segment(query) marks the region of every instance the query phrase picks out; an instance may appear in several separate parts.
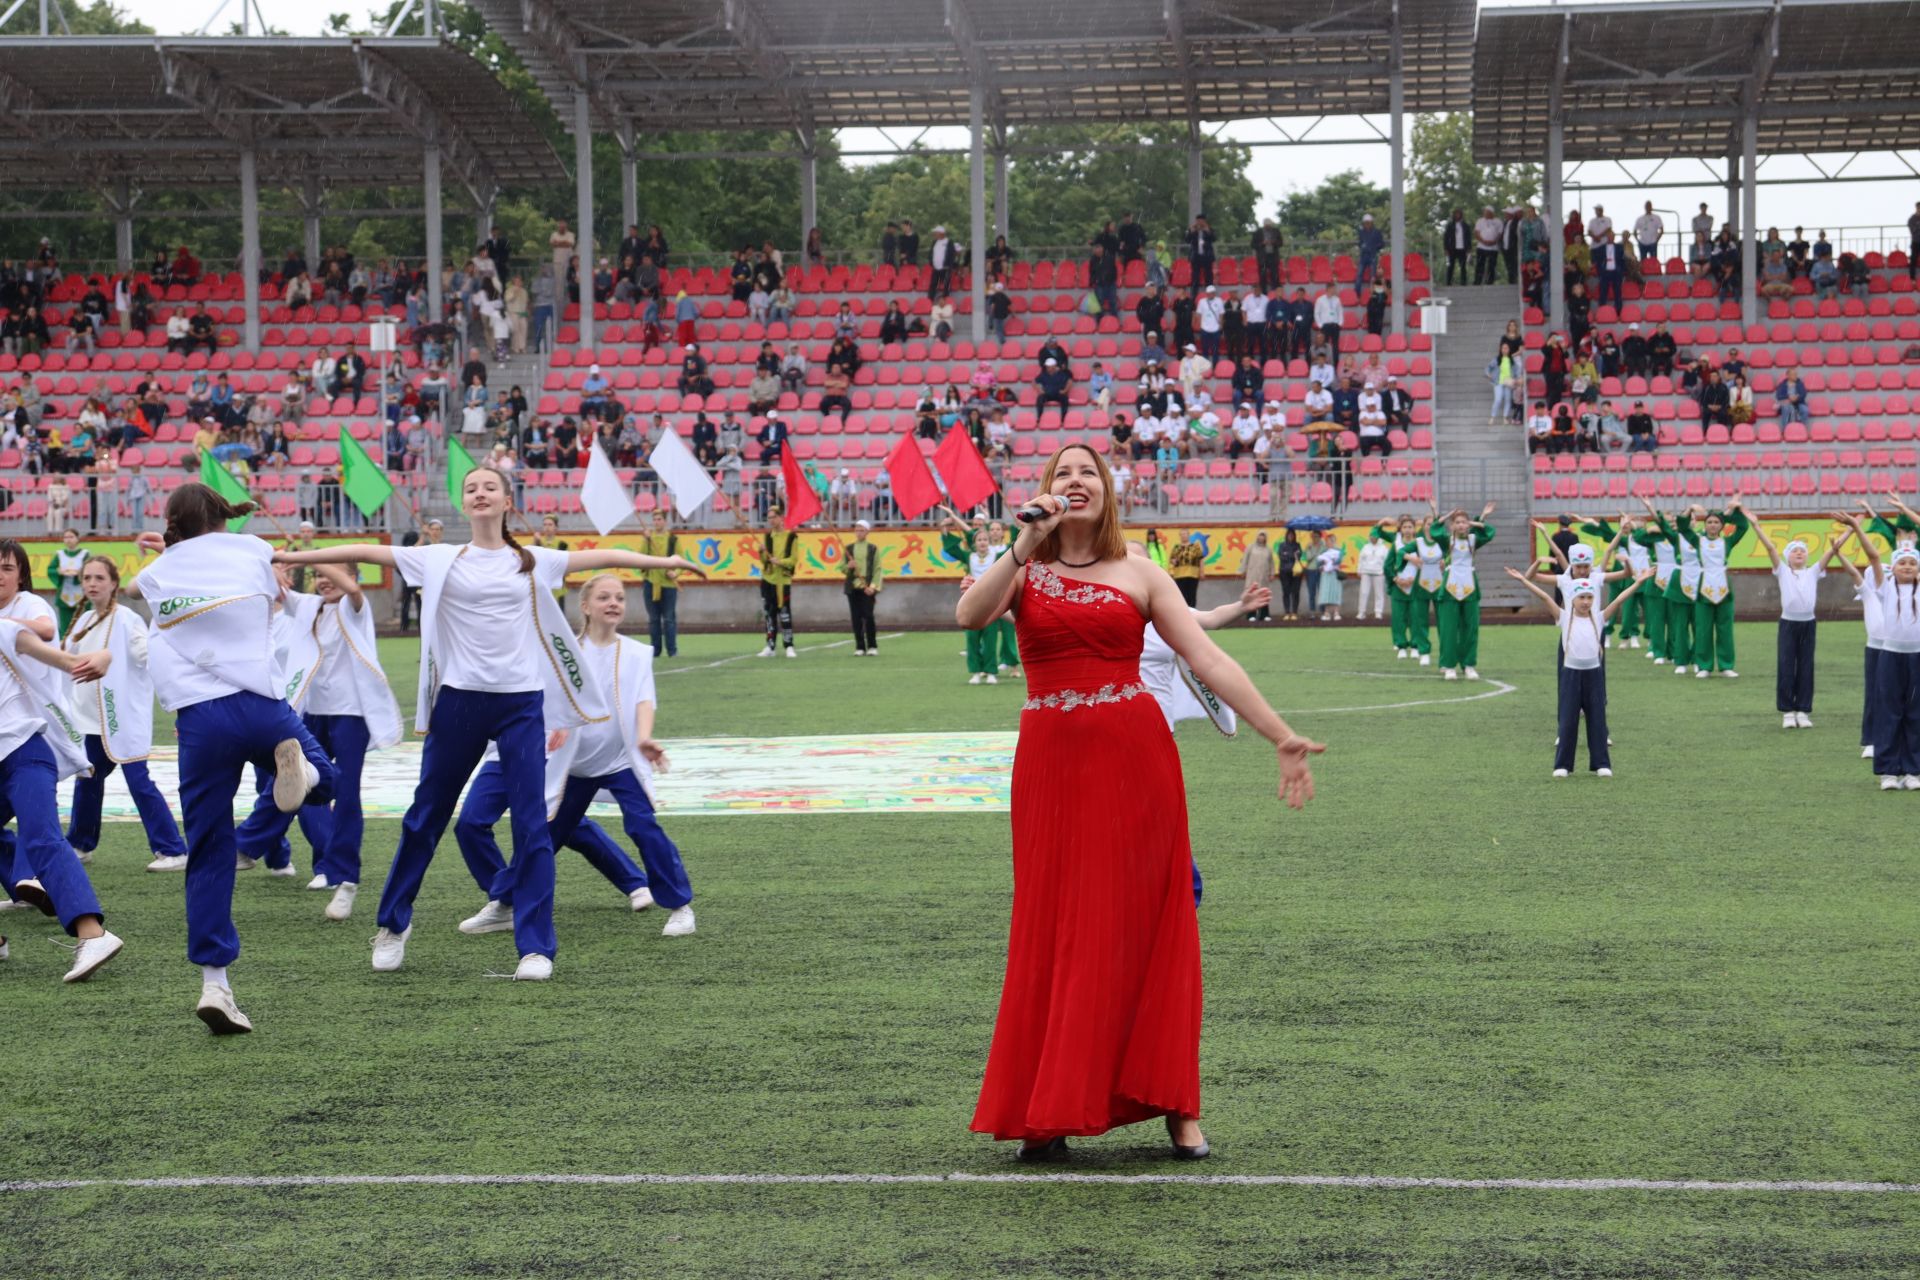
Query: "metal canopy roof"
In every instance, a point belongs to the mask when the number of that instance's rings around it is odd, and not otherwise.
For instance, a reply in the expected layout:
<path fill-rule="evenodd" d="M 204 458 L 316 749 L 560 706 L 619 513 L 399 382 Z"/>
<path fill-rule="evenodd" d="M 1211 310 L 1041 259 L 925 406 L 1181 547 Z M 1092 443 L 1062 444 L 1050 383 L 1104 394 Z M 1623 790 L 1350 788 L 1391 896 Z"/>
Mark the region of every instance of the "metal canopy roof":
<path fill-rule="evenodd" d="M 1738 144 L 1745 100 L 1757 107 L 1759 154 L 1885 150 L 1920 146 L 1920 5 L 1907 0 L 1788 0 L 1776 5 L 1743 0 L 1483 9 L 1474 58 L 1475 158 L 1483 162 L 1537 162 L 1545 155 L 1550 91 L 1565 33 L 1563 141 L 1567 160 L 1727 155 Z"/>
<path fill-rule="evenodd" d="M 124 180 L 151 186 L 234 184 L 241 150 L 254 148 L 261 181 L 297 184 L 307 176 L 364 185 L 419 186 L 425 146 L 440 146 L 444 171 L 481 201 L 504 184 L 562 181 L 567 176 L 545 136 L 524 115 L 491 72 L 455 46 L 424 37 L 346 39 L 103 37 L 0 37 L 0 161 L 12 186 L 105 185 Z"/>
<path fill-rule="evenodd" d="M 1408 110 L 1457 110 L 1469 106 L 1474 0 L 1081 0 L 1043 7 L 1026 0 L 621 0 L 474 0 L 491 26 L 519 55 L 572 128 L 572 96 L 583 86 L 591 96 L 596 128 L 623 133 L 685 129 L 816 128 L 966 124 L 972 86 L 983 86 L 989 125 L 1151 120 L 1214 121 L 1276 115 L 1382 113 L 1388 110 L 1391 21 L 1399 9 Z"/>

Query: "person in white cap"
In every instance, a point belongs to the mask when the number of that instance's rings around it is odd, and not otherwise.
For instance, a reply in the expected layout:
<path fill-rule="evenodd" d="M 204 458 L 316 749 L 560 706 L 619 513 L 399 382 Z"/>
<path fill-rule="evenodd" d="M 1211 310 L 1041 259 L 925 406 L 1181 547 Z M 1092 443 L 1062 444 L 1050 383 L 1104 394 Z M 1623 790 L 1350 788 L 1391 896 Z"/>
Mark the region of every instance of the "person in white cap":
<path fill-rule="evenodd" d="M 1200 352 L 1211 362 L 1217 362 L 1221 355 L 1221 346 L 1226 306 L 1215 285 L 1209 283 L 1195 305 L 1195 318 Z"/>
<path fill-rule="evenodd" d="M 1812 728 L 1811 713 L 1814 692 L 1815 616 L 1818 587 L 1827 563 L 1838 555 L 1851 530 L 1833 541 L 1826 556 L 1814 563 L 1807 541 L 1798 537 L 1790 540 L 1782 551 L 1769 537 L 1761 521 L 1751 525 L 1757 540 L 1768 557 L 1781 592 L 1777 644 L 1776 708 L 1782 715 L 1782 729 Z"/>
<path fill-rule="evenodd" d="M 1521 571 L 1509 566 L 1506 573 L 1547 605 L 1559 630 L 1562 661 L 1559 669 L 1558 728 L 1552 777 L 1567 779 L 1573 766 L 1582 717 L 1586 721 L 1590 770 L 1600 777 L 1612 777 L 1606 710 L 1605 676 L 1602 652 L 1603 628 L 1607 617 L 1647 581 L 1651 573 L 1640 574 L 1632 586 L 1604 608 L 1600 606 L 1598 585 L 1586 579 L 1576 583 L 1564 608 Z"/>
<path fill-rule="evenodd" d="M 1183 400 L 1190 401 L 1196 398 L 1199 391 L 1212 376 L 1214 363 L 1200 354 L 1192 343 L 1186 345 L 1178 369 L 1178 374 Z"/>
<path fill-rule="evenodd" d="M 1890 562 L 1883 562 L 1879 549 L 1852 513 L 1837 512 L 1834 517 L 1851 528 L 1869 560 L 1861 590 L 1881 646 L 1873 679 L 1875 699 L 1870 708 L 1873 769 L 1882 790 L 1920 790 L 1920 551 L 1902 544 L 1893 551 Z"/>
<path fill-rule="evenodd" d="M 929 300 L 951 290 L 953 271 L 958 259 L 957 247 L 949 237 L 945 226 L 935 226 L 932 230 L 932 242 L 929 252 L 929 261 L 932 269 L 928 293 Z"/>
<path fill-rule="evenodd" d="M 884 577 L 882 554 L 869 537 L 872 526 L 866 519 L 854 521 L 854 539 L 843 550 L 842 571 L 852 624 L 856 656 L 878 656 L 875 608 Z"/>

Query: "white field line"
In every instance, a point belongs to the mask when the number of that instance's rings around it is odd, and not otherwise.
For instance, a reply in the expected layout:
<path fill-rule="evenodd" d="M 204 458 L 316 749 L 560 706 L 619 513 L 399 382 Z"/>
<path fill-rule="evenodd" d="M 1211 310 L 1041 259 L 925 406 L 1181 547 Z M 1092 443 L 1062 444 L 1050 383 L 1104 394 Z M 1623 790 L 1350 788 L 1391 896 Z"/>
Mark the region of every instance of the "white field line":
<path fill-rule="evenodd" d="M 1920 1195 L 1920 1183 L 1789 1180 L 1678 1180 L 1627 1178 L 1427 1178 L 1390 1176 L 1177 1174 L 1017 1173 L 952 1173 L 851 1173 L 809 1174 L 750 1173 L 716 1174 L 451 1174 L 220 1176 L 0 1181 L 0 1193 L 101 1189 L 277 1189 L 311 1187 L 581 1185 L 588 1186 L 821 1185 L 1013 1185 L 1037 1183 L 1130 1186 L 1305 1187 L 1374 1190 L 1505 1190 L 1591 1192 L 1630 1191 L 1694 1193 Z"/>
<path fill-rule="evenodd" d="M 1484 691 L 1460 697 L 1423 699 L 1373 705 L 1318 708 L 1283 708 L 1283 713 L 1289 715 L 1309 715 L 1397 710 L 1434 705 L 1462 704 L 1499 697 L 1516 691 L 1516 686 L 1483 676 L 1480 683 L 1491 686 Z M 1320 674 L 1373 679 L 1439 681 L 1445 678 L 1440 676 L 1426 676 L 1413 673 L 1344 671 L 1321 669 L 1304 669 L 1298 674 Z"/>
<path fill-rule="evenodd" d="M 733 663 L 758 657 L 758 651 L 736 655 L 710 662 L 656 670 L 656 677 L 672 674 L 716 668 Z M 798 654 L 848 647 L 853 643 L 851 638 L 834 642 L 796 647 Z M 904 637 L 906 633 L 888 633 L 876 637 L 880 639 L 896 640 Z M 776 659 L 784 661 L 783 656 Z"/>

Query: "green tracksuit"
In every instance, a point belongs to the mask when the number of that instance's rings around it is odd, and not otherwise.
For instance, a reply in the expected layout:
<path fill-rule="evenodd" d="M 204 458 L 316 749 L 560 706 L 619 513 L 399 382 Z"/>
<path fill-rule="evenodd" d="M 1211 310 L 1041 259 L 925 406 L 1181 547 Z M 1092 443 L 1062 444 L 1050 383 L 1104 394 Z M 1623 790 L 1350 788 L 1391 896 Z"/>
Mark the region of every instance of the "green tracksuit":
<path fill-rule="evenodd" d="M 1678 521 L 1679 534 L 1695 547 L 1701 557 L 1702 575 L 1693 610 L 1694 634 L 1694 661 L 1697 671 L 1732 670 L 1735 664 L 1734 619 L 1734 592 L 1726 566 L 1732 550 L 1748 532 L 1750 525 L 1743 512 L 1736 509 L 1724 522 L 1731 531 L 1713 539 L 1696 531 L 1688 515 L 1683 514 Z"/>
<path fill-rule="evenodd" d="M 1397 652 L 1411 648 L 1421 653 L 1430 653 L 1424 602 L 1420 606 L 1417 629 L 1415 625 L 1415 584 L 1417 580 L 1418 557 L 1408 555 L 1398 543 L 1397 536 L 1375 528 L 1370 536 L 1389 545 L 1389 555 L 1383 567 L 1388 598 L 1391 642 Z"/>
<path fill-rule="evenodd" d="M 1496 533 L 1490 525 L 1478 525 L 1472 533 L 1469 546 L 1457 548 L 1450 534 L 1436 521 L 1429 526 L 1428 537 L 1440 546 L 1448 571 L 1448 578 L 1435 598 L 1440 639 L 1440 664 L 1444 670 L 1476 666 L 1480 617 L 1481 590 L 1471 559 L 1472 551 L 1490 542 Z M 1456 563 L 1456 549 L 1465 557 Z M 1462 577 L 1470 583 L 1470 590 L 1462 584 Z"/>
<path fill-rule="evenodd" d="M 1643 612 L 1649 651 L 1652 658 L 1669 658 L 1668 644 L 1669 610 L 1664 587 L 1652 582 L 1628 602 L 1629 610 L 1637 604 Z M 1663 546 L 1668 549 L 1671 564 L 1670 579 L 1678 574 L 1677 560 L 1673 560 L 1670 544 L 1657 531 L 1643 528 L 1629 535 L 1636 543 L 1646 549 L 1655 560 L 1655 573 L 1658 574 L 1658 552 Z"/>
<path fill-rule="evenodd" d="M 1686 666 L 1694 660 L 1693 644 L 1694 604 L 1699 574 L 1697 552 L 1693 546 L 1682 539 L 1670 521 L 1662 514 L 1657 517 L 1659 529 L 1675 552 L 1678 563 L 1668 582 L 1666 593 L 1666 654 L 1676 666 Z M 1686 581 L 1691 574 L 1695 586 L 1689 588 Z"/>

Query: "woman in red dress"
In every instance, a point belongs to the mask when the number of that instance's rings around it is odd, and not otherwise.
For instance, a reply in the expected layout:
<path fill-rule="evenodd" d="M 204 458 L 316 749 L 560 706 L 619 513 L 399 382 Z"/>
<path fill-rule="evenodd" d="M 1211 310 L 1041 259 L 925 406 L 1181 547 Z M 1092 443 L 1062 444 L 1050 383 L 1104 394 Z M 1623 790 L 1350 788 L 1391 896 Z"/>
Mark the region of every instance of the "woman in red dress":
<path fill-rule="evenodd" d="M 1165 569 L 1126 554 L 1110 473 L 1102 459 L 1085 445 L 1067 445 L 1048 462 L 1037 502 L 1051 514 L 1022 528 L 1014 547 L 968 587 L 956 610 L 960 626 L 975 630 L 1013 609 L 1028 686 L 1012 780 L 1014 899 L 1004 989 L 973 1129 L 1020 1142 L 1022 1160 L 1065 1159 L 1067 1136 L 1095 1136 L 1115 1127 L 1164 1115 L 1176 1156 L 1203 1158 L 1209 1149 L 1198 1124 L 1202 986 L 1184 782 L 1171 732 L 1138 670 L 1148 620 L 1207 685 L 1277 749 L 1281 796 L 1296 809 L 1314 794 L 1308 759 L 1325 748 L 1294 733 L 1267 704 L 1238 665 L 1207 638 Z"/>

